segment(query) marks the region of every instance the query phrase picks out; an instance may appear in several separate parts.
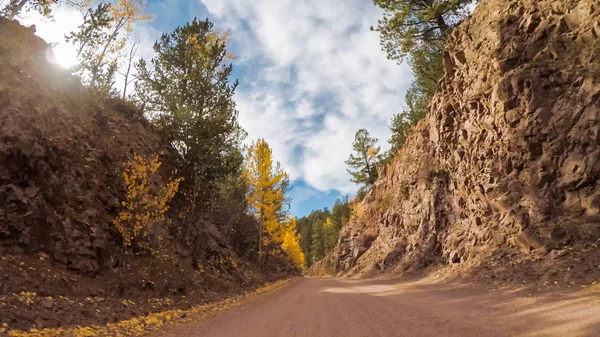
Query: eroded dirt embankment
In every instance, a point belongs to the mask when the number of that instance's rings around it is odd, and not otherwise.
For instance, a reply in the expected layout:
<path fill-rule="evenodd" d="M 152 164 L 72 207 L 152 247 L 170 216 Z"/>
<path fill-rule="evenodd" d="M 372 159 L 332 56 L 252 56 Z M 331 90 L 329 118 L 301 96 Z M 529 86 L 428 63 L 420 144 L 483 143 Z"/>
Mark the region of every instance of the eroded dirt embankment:
<path fill-rule="evenodd" d="M 102 325 L 164 311 L 187 308 L 251 290 L 267 281 L 285 277 L 294 271 L 286 259 L 275 257 L 269 260 L 269 266 L 260 271 L 253 260 L 236 248 L 243 246 L 223 225 L 237 226 L 244 215 L 234 219 L 208 214 L 195 224 L 201 232 L 202 241 L 192 249 L 174 234 L 181 209 L 180 193 L 173 201 L 166 221 L 156 224 L 149 229 L 152 240 L 149 250 L 123 248 L 121 237 L 113 223 L 127 194 L 122 176 L 123 163 L 131 159 L 134 153 L 148 157 L 161 153 L 162 166 L 152 183 L 154 188 L 168 179 L 179 163 L 176 151 L 162 143 L 158 134 L 133 105 L 118 99 L 102 99 L 81 85 L 78 79 L 48 62 L 50 46 L 17 22 L 0 18 L 0 324 L 6 323 L 8 329 L 21 329 Z"/>

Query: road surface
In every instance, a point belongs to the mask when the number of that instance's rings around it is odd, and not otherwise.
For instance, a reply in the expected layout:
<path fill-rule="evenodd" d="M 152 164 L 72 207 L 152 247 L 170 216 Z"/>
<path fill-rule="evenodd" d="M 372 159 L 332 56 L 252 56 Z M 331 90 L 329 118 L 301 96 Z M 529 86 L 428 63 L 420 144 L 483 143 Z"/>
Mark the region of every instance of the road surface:
<path fill-rule="evenodd" d="M 458 336 L 521 336 L 525 337 L 544 336 L 600 336 L 600 292 L 597 288 L 587 289 L 574 293 L 552 292 L 541 295 L 530 294 L 526 291 L 493 290 L 461 283 L 438 283 L 423 281 L 406 283 L 389 280 L 300 279 L 275 292 L 254 298 L 241 305 L 199 322 L 172 325 L 152 336 L 170 337 L 179 336 L 206 337 L 323 337 Z"/>

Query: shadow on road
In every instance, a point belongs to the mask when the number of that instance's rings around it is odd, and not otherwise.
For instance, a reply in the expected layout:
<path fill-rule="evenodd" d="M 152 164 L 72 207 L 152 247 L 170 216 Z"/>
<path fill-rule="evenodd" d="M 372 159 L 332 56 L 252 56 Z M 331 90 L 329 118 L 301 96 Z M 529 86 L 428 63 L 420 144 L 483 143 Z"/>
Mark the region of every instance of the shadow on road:
<path fill-rule="evenodd" d="M 541 336 L 600 336 L 600 287 L 587 288 L 576 292 L 557 292 L 535 293 L 526 288 L 516 289 L 488 289 L 454 281 L 438 281 L 427 279 L 411 282 L 404 282 L 397 279 L 365 280 L 329 279 L 330 283 L 321 289 L 322 293 L 353 295 L 367 297 L 377 297 L 385 301 L 394 301 L 404 305 L 412 310 L 429 312 L 434 320 L 439 319 L 442 323 L 446 320 L 458 322 L 462 321 L 481 326 L 498 326 L 508 330 L 510 336 L 534 337 Z"/>

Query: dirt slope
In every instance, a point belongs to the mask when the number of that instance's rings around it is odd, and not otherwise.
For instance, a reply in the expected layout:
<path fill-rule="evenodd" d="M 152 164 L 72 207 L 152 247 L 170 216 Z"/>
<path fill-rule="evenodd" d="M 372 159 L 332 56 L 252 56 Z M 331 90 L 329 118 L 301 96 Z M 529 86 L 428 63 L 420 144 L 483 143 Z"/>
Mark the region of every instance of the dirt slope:
<path fill-rule="evenodd" d="M 549 295 L 533 294 L 523 291 L 492 290 L 461 283 L 437 283 L 430 280 L 408 283 L 398 283 L 394 280 L 381 281 L 371 280 L 302 279 L 275 293 L 269 294 L 207 320 L 195 324 L 175 325 L 151 336 L 180 336 L 209 337 L 225 336 L 298 337 L 314 336 L 319 337 L 344 337 L 439 336 L 470 336 L 573 337 L 596 336 L 600 328 L 600 289 L 596 288 L 575 294 L 554 294 Z"/>
<path fill-rule="evenodd" d="M 598 273 L 600 226 L 600 40 L 600 4 L 595 0 L 482 0 L 471 16 L 453 30 L 449 37 L 444 62 L 445 75 L 433 100 L 427 117 L 416 126 L 408 140 L 391 165 L 387 166 L 363 203 L 364 214 L 343 227 L 337 251 L 315 269 L 331 267 L 346 275 L 359 275 L 420 269 L 433 265 L 472 266 L 485 276 L 518 281 L 520 277 L 545 281 L 558 275 L 568 282 L 591 278 Z"/>
<path fill-rule="evenodd" d="M 30 29 L 0 17 L 0 323 L 8 323 L 8 329 L 20 329 L 99 324 L 141 316 L 151 312 L 182 308 L 229 296 L 257 286 L 268 280 L 284 277 L 293 270 L 287 259 L 273 258 L 267 274 L 235 247 L 242 246 L 225 226 L 239 226 L 233 217 L 218 221 L 210 214 L 198 221 L 204 231 L 201 246 L 191 249 L 176 239 L 169 221 L 177 222 L 178 200 L 174 200 L 166 221 L 151 227 L 151 251 L 123 249 L 120 236 L 112 222 L 121 210 L 120 202 L 127 196 L 121 174 L 122 164 L 132 158 L 133 152 L 149 157 L 164 151 L 161 168 L 154 187 L 166 180 L 179 162 L 175 151 L 161 142 L 159 136 L 131 104 L 117 99 L 100 99 L 83 87 L 75 77 L 48 62 L 50 54 L 49 46 Z"/>

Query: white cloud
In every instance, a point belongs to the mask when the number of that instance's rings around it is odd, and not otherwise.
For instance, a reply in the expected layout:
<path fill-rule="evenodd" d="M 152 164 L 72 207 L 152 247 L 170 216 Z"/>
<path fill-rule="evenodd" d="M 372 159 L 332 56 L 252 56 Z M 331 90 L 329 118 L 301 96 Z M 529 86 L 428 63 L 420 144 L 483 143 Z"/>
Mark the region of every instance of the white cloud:
<path fill-rule="evenodd" d="M 343 193 L 353 193 L 357 188 L 349 179 L 344 162 L 350 153 L 354 133 L 360 128 L 366 128 L 385 148 L 389 133 L 387 126 L 392 115 L 400 110 L 404 102 L 405 91 L 412 79 L 409 68 L 387 60 L 380 48 L 378 34 L 369 30 L 381 16 L 381 11 L 369 1 L 361 0 L 336 1 L 332 0 L 255 0 L 200 0 L 214 17 L 216 26 L 222 29 L 231 28 L 233 35 L 233 51 L 238 57 L 234 65 L 241 75 L 236 97 L 242 126 L 249 132 L 249 141 L 262 136 L 272 145 L 276 159 L 281 161 L 293 180 L 304 180 L 309 186 L 322 191 L 337 190 Z M 183 24 L 190 18 L 178 18 L 179 9 L 192 7 L 195 3 L 166 0 L 162 3 L 153 3 L 154 9 L 160 8 L 155 23 L 143 23 L 135 26 L 143 41 L 137 55 L 148 59 L 153 55 L 152 44 L 161 33 L 155 28 L 158 23 Z M 76 29 L 82 20 L 81 15 L 74 9 L 63 6 L 54 11 L 56 20 L 50 23 L 34 16 L 20 22 L 37 25 L 37 34 L 49 42 L 59 42 L 61 48 L 73 48 L 63 42 L 65 34 Z"/>
<path fill-rule="evenodd" d="M 245 69 L 237 95 L 241 122 L 252 138 L 264 137 L 274 149 L 274 154 L 289 172 L 292 180 L 303 180 L 309 185 L 321 191 L 336 189 L 343 193 L 351 193 L 357 188 L 349 179 L 344 162 L 350 153 L 354 133 L 360 128 L 366 128 L 385 148 L 389 133 L 387 126 L 392 115 L 400 110 L 404 102 L 404 94 L 411 80 L 410 69 L 387 60 L 380 48 L 378 35 L 368 29 L 381 17 L 381 11 L 370 2 L 362 0 L 349 0 L 342 2 L 330 0 L 310 0 L 306 1 L 276 0 L 245 1 L 241 0 L 200 0 L 217 19 L 217 25 L 232 28 L 235 48 L 240 58 L 236 65 Z M 301 156 L 296 149 L 302 149 Z"/>

